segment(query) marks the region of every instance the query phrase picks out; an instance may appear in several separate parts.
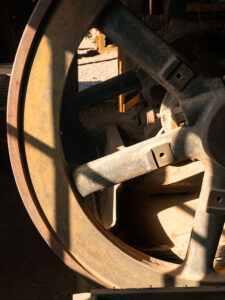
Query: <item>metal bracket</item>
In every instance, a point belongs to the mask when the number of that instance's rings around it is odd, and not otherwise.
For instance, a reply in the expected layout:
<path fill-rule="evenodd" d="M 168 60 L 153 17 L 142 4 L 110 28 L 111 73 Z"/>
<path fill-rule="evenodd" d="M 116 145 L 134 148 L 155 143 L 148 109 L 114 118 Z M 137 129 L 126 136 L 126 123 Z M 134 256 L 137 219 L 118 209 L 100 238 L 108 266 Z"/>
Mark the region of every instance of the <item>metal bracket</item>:
<path fill-rule="evenodd" d="M 176 68 L 167 80 L 170 84 L 171 85 L 178 90 L 182 90 L 187 84 L 194 76 L 194 73 L 191 68 L 189 68 L 186 64 L 182 63 L 181 63 L 178 68 Z"/>
<path fill-rule="evenodd" d="M 152 152 L 155 159 L 158 167 L 162 167 L 174 162 L 175 160 L 169 143 L 168 143 L 152 148 Z"/>
<path fill-rule="evenodd" d="M 211 190 L 209 196 L 208 200 L 207 209 L 206 209 L 208 213 L 221 215 L 225 215 L 225 190 Z"/>

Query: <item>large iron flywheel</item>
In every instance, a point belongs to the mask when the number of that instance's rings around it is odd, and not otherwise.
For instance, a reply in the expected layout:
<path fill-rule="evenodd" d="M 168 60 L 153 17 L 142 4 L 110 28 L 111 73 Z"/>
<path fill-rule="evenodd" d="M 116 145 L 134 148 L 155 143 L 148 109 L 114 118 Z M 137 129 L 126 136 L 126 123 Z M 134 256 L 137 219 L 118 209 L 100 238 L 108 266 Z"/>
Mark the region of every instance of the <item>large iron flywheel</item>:
<path fill-rule="evenodd" d="M 223 232 L 225 208 L 224 114 L 225 110 L 225 89 L 221 79 L 205 77 L 200 71 L 165 42 L 118 1 L 102 0 L 64 0 L 60 1 L 40 0 L 26 28 L 15 59 L 9 93 L 7 122 L 9 151 L 15 179 L 25 206 L 35 225 L 48 244 L 69 267 L 107 287 L 126 288 L 177 286 L 224 283 L 223 268 L 215 262 L 218 255 L 223 261 L 223 254 L 217 254 L 224 244 Z M 123 134 L 119 134 L 117 121 L 106 128 L 100 126 L 109 142 L 116 140 L 118 151 L 105 151 L 106 140 L 100 140 L 88 131 L 89 125 L 81 117 L 80 112 L 130 90 L 156 85 L 164 87 L 165 95 L 156 115 L 161 115 L 161 122 L 156 123 L 160 131 L 134 141 L 129 139 L 123 144 Z M 134 69 L 80 93 L 77 89 L 76 56 L 78 46 L 88 30 L 95 26 L 128 55 L 135 64 Z M 98 217 L 87 203 L 94 203 L 110 210 L 116 219 L 109 224 L 105 215 Z M 117 212 L 106 203 L 111 200 L 117 202 Z M 109 194 L 115 191 L 118 187 L 117 197 L 112 199 Z M 149 118 L 152 112 L 140 107 Z"/>

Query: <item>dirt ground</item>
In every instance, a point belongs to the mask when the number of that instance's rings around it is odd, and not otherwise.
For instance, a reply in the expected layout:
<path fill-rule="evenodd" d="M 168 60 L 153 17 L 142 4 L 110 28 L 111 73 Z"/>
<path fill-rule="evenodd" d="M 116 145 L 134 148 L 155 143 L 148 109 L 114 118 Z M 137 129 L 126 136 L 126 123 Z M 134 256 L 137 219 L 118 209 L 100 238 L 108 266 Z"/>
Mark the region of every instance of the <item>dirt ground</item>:
<path fill-rule="evenodd" d="M 118 55 L 116 46 L 109 51 L 99 54 L 97 54 L 96 47 L 95 43 L 94 43 L 92 38 L 84 38 L 79 47 L 78 52 L 78 71 L 79 85 L 79 89 L 82 90 L 91 86 L 95 84 L 106 80 L 114 76 L 118 75 L 118 63 L 117 59 Z"/>
<path fill-rule="evenodd" d="M 93 288 L 97 288 L 96 284 L 87 281 L 77 274 L 73 272 L 63 264 L 48 246 L 37 231 L 25 209 L 18 193 L 10 167 L 7 155 L 0 157 L 0 196 L 1 203 L 0 216 L 0 235 L 1 239 L 0 246 L 0 264 L 1 268 L 0 277 L 0 300 L 53 300 L 57 299 L 64 300 L 71 300 L 73 293 L 86 292 Z M 105 53 L 97 56 L 94 43 L 89 39 L 85 39 L 82 43 L 78 52 L 79 58 L 79 70 L 80 90 L 109 78 L 117 74 L 117 55 L 116 51 Z"/>

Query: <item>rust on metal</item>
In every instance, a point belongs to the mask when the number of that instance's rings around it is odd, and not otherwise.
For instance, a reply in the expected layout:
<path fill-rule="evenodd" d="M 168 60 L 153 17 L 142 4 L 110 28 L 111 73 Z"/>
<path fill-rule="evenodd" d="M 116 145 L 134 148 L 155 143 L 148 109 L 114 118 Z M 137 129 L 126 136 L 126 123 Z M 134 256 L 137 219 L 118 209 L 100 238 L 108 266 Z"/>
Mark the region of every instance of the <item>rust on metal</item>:
<path fill-rule="evenodd" d="M 224 283 L 224 274 L 215 271 L 214 264 L 217 249 L 224 241 L 221 236 L 224 225 L 225 190 L 224 131 L 225 90 L 222 80 L 205 76 L 192 68 L 192 63 L 187 61 L 148 27 L 119 3 L 106 0 L 91 0 L 85 8 L 82 0 L 66 0 L 54 2 L 44 0 L 39 2 L 37 8 L 26 29 L 19 48 L 13 69 L 9 92 L 9 104 L 7 120 L 9 149 L 13 169 L 22 199 L 34 223 L 46 241 L 67 265 L 74 270 L 111 288 L 121 288 L 160 287 L 171 284 L 175 286 L 188 284 L 192 285 Z M 72 124 L 75 118 L 73 109 L 74 101 L 73 95 L 74 87 L 73 66 L 75 53 L 83 36 L 94 21 L 115 42 L 151 77 L 175 98 L 165 100 L 163 105 L 169 104 L 169 108 L 160 111 L 164 133 L 160 132 L 158 136 L 134 141 L 123 148 L 120 136 L 115 128 L 108 132 L 117 136 L 110 152 L 118 151 L 88 162 L 79 160 L 81 139 L 77 144 L 72 143 L 76 132 L 72 130 L 66 132 L 61 130 L 60 121 L 67 119 Z M 132 213 L 132 205 L 140 216 L 139 221 L 146 225 L 154 219 L 154 225 L 146 231 L 152 239 L 147 245 L 135 244 L 143 233 L 135 217 L 131 218 L 127 214 L 127 220 L 134 232 L 138 232 L 135 241 L 130 242 L 128 235 L 124 239 L 126 243 L 103 228 L 84 205 L 86 196 L 112 186 L 126 182 L 125 186 L 133 183 L 142 175 L 147 176 L 140 179 L 158 181 L 161 175 L 161 190 L 165 186 L 171 192 L 172 177 L 167 178 L 167 172 L 173 175 L 179 168 L 179 164 L 183 164 L 181 174 L 176 174 L 175 183 L 178 187 L 180 178 L 184 186 L 192 175 L 200 175 L 195 187 L 201 186 L 200 195 L 165 196 L 164 201 L 160 201 L 158 195 L 147 195 L 149 202 L 137 197 L 135 201 L 130 194 L 131 188 L 127 190 L 129 196 L 123 199 L 127 204 L 124 211 Z M 178 264 L 153 257 L 152 253 L 160 252 L 174 258 L 173 248 L 183 253 L 184 249 L 177 249 L 170 237 L 181 242 L 185 240 L 186 254 Z M 65 160 L 61 135 L 67 136 L 73 151 L 77 154 L 77 160 L 70 166 Z M 176 233 L 168 217 L 172 219 L 176 210 L 182 210 L 181 219 L 186 212 L 188 221 Z M 186 122 L 181 126 L 173 120 L 174 107 L 183 113 Z M 198 169 L 187 174 L 186 162 Z M 160 227 L 159 218 L 167 223 L 165 230 Z M 124 101 L 120 100 L 119 110 L 123 109 Z M 147 205 L 151 214 L 151 219 L 145 211 Z M 174 163 L 178 164 L 172 171 L 169 165 Z M 173 212 L 163 216 L 163 210 Z M 190 205 L 185 204 L 190 200 L 195 202 Z M 156 239 L 158 230 L 162 235 Z M 122 227 L 120 234 L 124 232 Z"/>

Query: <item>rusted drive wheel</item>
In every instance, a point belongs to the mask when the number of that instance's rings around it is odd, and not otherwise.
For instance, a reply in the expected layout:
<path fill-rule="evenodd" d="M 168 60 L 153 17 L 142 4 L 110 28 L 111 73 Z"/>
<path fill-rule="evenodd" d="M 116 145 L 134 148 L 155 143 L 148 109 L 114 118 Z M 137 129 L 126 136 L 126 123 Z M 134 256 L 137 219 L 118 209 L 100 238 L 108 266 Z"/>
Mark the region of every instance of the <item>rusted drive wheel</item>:
<path fill-rule="evenodd" d="M 125 151 L 106 158 L 104 172 L 102 172 L 102 163 L 99 164 L 99 173 L 94 161 L 87 165 L 88 161 L 96 159 L 95 144 L 78 121 L 76 115 L 76 77 L 74 56 L 81 40 L 93 23 L 98 25 L 102 31 L 110 34 L 111 27 L 105 25 L 113 19 L 125 22 L 124 28 L 117 26 L 118 35 L 131 25 L 126 23 L 130 16 L 126 10 L 125 19 L 120 4 L 107 0 L 65 0 L 59 1 L 41 0 L 26 28 L 17 53 L 13 69 L 9 92 L 7 125 L 8 123 L 8 142 L 11 161 L 17 185 L 26 208 L 40 233 L 49 245 L 69 267 L 100 283 L 106 287 L 129 288 L 199 285 L 201 281 L 209 284 L 224 282 L 224 276 L 213 271 L 214 258 L 224 219 L 220 215 L 218 222 L 213 219 L 215 232 L 210 240 L 205 235 L 205 241 L 199 247 L 202 255 L 210 252 L 209 256 L 201 257 L 199 269 L 193 271 L 191 263 L 185 270 L 185 263 L 173 263 L 166 259 L 154 258 L 143 251 L 130 246 L 100 224 L 85 206 L 83 197 L 104 187 L 130 179 L 171 163 L 183 158 L 201 159 L 198 151 L 184 153 L 174 146 L 192 142 L 188 129 L 179 127 L 163 135 L 129 147 Z M 184 205 L 183 209 L 189 211 L 192 217 L 188 219 L 189 238 L 198 195 L 194 194 L 190 197 L 194 202 L 193 207 Z M 177 200 L 171 200 L 171 196 L 163 195 L 162 200 L 173 203 L 160 208 L 176 207 L 179 200 L 186 195 L 176 196 Z M 203 212 L 197 212 L 197 222 L 208 222 Z M 168 225 L 169 217 L 176 218 L 173 213 L 164 216 L 161 221 Z M 113 32 L 109 38 L 113 41 L 118 36 Z M 182 214 L 176 227 L 183 223 Z M 127 168 L 129 169 L 128 176 L 121 171 Z M 138 47 L 138 38 L 134 36 L 135 42 Z M 193 236 L 189 243 L 193 244 Z M 129 34 L 127 41 L 132 38 Z M 186 202 L 191 199 L 188 195 Z M 157 197 L 153 201 L 160 201 Z M 150 154 L 146 159 L 146 153 Z"/>

